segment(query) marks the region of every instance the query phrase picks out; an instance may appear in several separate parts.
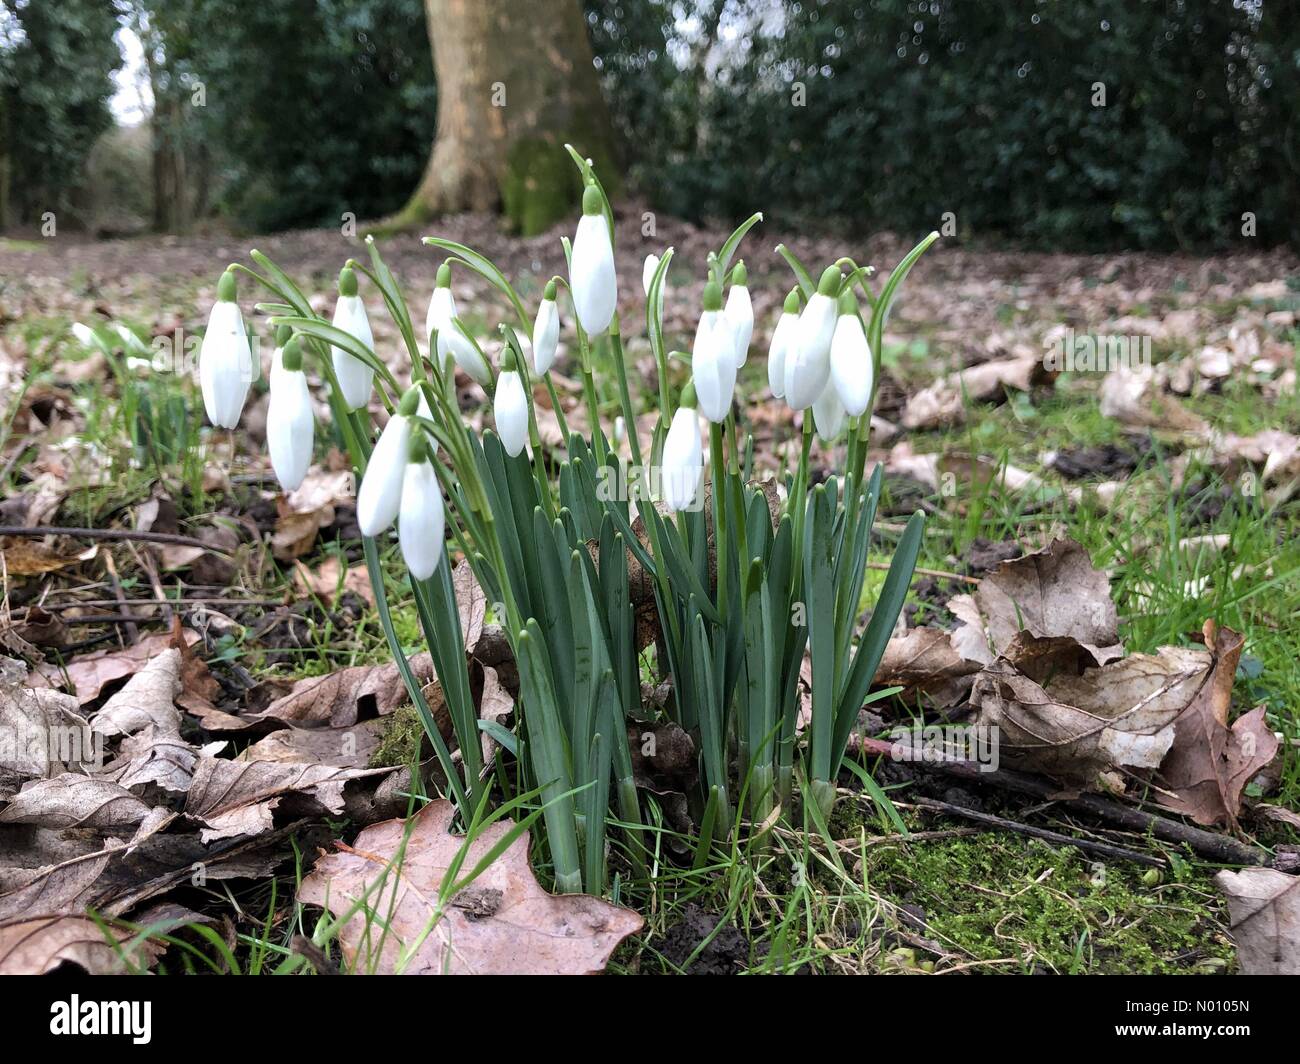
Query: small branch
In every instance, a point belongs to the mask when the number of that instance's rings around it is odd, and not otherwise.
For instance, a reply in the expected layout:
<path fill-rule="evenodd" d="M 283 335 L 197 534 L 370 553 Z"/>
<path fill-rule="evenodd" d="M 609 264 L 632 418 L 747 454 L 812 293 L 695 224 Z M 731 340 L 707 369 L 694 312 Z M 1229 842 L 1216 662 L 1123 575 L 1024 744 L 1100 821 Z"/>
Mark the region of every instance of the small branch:
<path fill-rule="evenodd" d="M 1118 860 L 1126 860 L 1162 869 L 1167 864 L 1164 860 L 1142 852 L 1106 843 L 1075 837 L 1036 827 L 950 803 L 922 797 L 912 798 L 912 803 L 921 808 L 967 819 L 990 826 L 1050 842 L 1056 845 L 1071 846 L 1087 852 Z"/>
<path fill-rule="evenodd" d="M 0 536 L 39 537 L 50 535 L 59 535 L 98 539 L 130 541 L 196 547 L 228 558 L 228 552 L 196 538 L 173 534 L 117 529 L 103 529 L 55 526 L 0 526 Z"/>
<path fill-rule="evenodd" d="M 1210 860 L 1224 864 L 1259 865 L 1268 864 L 1268 854 L 1231 836 L 1211 832 L 1111 800 L 1099 795 L 1082 794 L 1069 798 L 1057 798 L 1060 787 L 1043 778 L 1007 769 L 988 772 L 969 762 L 912 760 L 902 748 L 883 740 L 863 739 L 860 746 L 864 752 L 892 757 L 905 753 L 900 759 L 918 767 L 956 777 L 971 783 L 990 785 L 1034 797 L 1056 801 L 1127 829 L 1151 834 L 1166 841 L 1188 845 L 1193 851 Z"/>
<path fill-rule="evenodd" d="M 963 582 L 977 587 L 981 582 L 981 578 L 947 571 L 917 567 L 913 570 L 917 575 Z M 891 567 L 890 563 L 874 561 L 868 561 L 867 568 L 888 571 Z"/>

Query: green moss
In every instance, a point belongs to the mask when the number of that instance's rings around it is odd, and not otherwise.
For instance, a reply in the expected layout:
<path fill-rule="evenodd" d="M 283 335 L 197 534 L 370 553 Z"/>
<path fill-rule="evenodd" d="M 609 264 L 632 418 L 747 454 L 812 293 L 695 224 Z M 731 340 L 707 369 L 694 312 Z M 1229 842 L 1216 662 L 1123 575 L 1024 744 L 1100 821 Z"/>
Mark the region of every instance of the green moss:
<path fill-rule="evenodd" d="M 960 838 L 879 844 L 868 848 L 865 873 L 871 891 L 900 902 L 920 906 L 928 923 L 927 934 L 982 961 L 1005 961 L 996 970 L 1107 973 L 1188 973 L 1223 970 L 1234 965 L 1235 951 L 1223 928 L 1222 900 L 1205 873 L 1189 872 L 1182 881 L 1153 886 L 1142 884 L 1143 867 L 1119 863 L 1098 864 L 1077 851 L 1055 849 L 1038 841 L 982 834 Z"/>
<path fill-rule="evenodd" d="M 410 765 L 419 762 L 425 734 L 420 718 L 414 707 L 408 704 L 400 707 L 389 717 L 389 724 L 369 762 L 369 767 L 380 767 Z"/>
<path fill-rule="evenodd" d="M 515 231 L 524 236 L 537 235 L 559 220 L 573 216 L 575 221 L 580 205 L 582 188 L 578 172 L 572 160 L 559 143 L 543 138 L 526 138 L 512 145 L 507 155 L 506 170 L 501 189 L 503 214 Z M 613 196 L 618 186 L 617 173 L 612 160 L 605 152 L 590 153 L 597 174 L 608 195 Z M 576 133 L 571 142 L 582 150 L 585 138 Z"/>

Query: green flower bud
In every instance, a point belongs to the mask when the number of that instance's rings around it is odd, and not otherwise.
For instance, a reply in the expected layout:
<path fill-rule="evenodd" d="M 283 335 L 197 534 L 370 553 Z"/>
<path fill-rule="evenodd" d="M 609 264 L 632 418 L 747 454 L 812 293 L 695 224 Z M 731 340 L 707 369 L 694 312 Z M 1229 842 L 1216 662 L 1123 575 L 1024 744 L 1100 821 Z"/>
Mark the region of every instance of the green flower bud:
<path fill-rule="evenodd" d="M 800 288 L 794 287 L 787 296 L 784 302 L 783 309 L 784 313 L 797 315 L 800 311 L 801 302 L 800 297 Z"/>
<path fill-rule="evenodd" d="M 217 299 L 222 302 L 235 302 L 237 293 L 235 276 L 232 270 L 226 270 L 222 275 L 219 281 L 217 291 Z"/>
<path fill-rule="evenodd" d="M 721 285 L 715 280 L 710 280 L 703 290 L 703 310 L 708 311 L 721 311 L 723 304 Z"/>
<path fill-rule="evenodd" d="M 732 272 L 732 285 L 747 286 L 747 271 L 742 260 L 739 260 Z"/>
<path fill-rule="evenodd" d="M 398 410 L 399 415 L 409 417 L 415 414 L 418 408 L 420 395 L 419 387 L 413 384 L 402 397 Z"/>
<path fill-rule="evenodd" d="M 679 406 L 685 408 L 695 408 L 697 405 L 696 389 L 693 381 L 689 381 L 683 389 L 680 400 Z"/>
<path fill-rule="evenodd" d="M 300 337 L 292 334 L 282 345 L 282 368 L 289 371 L 301 372 L 303 363 Z"/>
<path fill-rule="evenodd" d="M 439 266 L 436 276 L 436 287 L 441 288 L 448 288 L 450 285 L 451 272 L 450 265 L 445 262 Z"/>
<path fill-rule="evenodd" d="M 354 271 L 349 267 L 345 267 L 339 272 L 338 287 L 339 296 L 350 297 L 356 296 L 358 292 L 357 280 Z"/>
<path fill-rule="evenodd" d="M 830 266 L 822 273 L 818 286 L 818 293 L 826 296 L 833 297 L 837 295 L 842 279 L 841 271 L 835 266 Z"/>
<path fill-rule="evenodd" d="M 280 348 L 284 348 L 293 334 L 292 328 L 286 325 L 281 325 L 276 329 L 275 342 L 276 346 Z"/>
<path fill-rule="evenodd" d="M 603 209 L 602 197 L 599 190 L 595 184 L 588 184 L 584 190 L 582 204 L 583 215 L 596 215 L 602 213 Z"/>
<path fill-rule="evenodd" d="M 855 315 L 858 311 L 858 301 L 851 290 L 847 290 L 839 296 L 838 307 L 838 311 L 839 315 Z"/>
<path fill-rule="evenodd" d="M 544 290 L 543 299 L 554 302 L 557 297 L 557 285 L 555 280 L 551 279 L 547 284 Z"/>
<path fill-rule="evenodd" d="M 417 429 L 412 435 L 409 447 L 408 457 L 409 463 L 418 464 L 430 459 L 430 450 L 425 433 Z"/>

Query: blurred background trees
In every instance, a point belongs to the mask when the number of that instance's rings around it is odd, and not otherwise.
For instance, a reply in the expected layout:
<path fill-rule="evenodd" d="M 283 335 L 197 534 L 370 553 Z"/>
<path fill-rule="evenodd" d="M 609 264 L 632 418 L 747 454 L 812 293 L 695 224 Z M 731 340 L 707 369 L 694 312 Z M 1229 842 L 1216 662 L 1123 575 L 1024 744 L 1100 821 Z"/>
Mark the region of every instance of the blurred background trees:
<path fill-rule="evenodd" d="M 947 0 L 458 0 L 62 0 L 0 0 L 0 207 L 11 226 L 31 228 L 41 209 L 68 210 L 99 231 L 129 230 L 84 205 L 130 203 L 128 185 L 146 188 L 138 223 L 169 232 L 212 223 L 255 230 L 391 217 L 422 218 L 442 209 L 499 208 L 518 231 L 535 232 L 571 208 L 577 185 L 554 145 L 568 138 L 614 167 L 652 207 L 692 219 L 741 217 L 759 205 L 781 220 L 917 231 L 950 223 L 961 237 L 1057 247 L 1222 247 L 1240 240 L 1251 224 L 1263 244 L 1298 239 L 1300 217 L 1300 6 L 1285 0 L 1136 0 L 1132 3 Z M 133 40 L 143 55 L 131 66 L 151 104 L 145 135 L 108 127 L 113 72 Z M 490 108 L 499 85 L 506 107 Z"/>

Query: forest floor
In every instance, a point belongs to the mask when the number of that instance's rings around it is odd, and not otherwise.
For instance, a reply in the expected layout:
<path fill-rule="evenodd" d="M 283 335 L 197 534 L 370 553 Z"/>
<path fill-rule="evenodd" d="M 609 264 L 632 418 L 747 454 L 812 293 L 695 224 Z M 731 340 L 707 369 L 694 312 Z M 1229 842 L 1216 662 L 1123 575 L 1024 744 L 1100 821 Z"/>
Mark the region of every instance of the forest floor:
<path fill-rule="evenodd" d="M 351 772 L 324 798 L 320 782 L 250 795 L 235 819 L 158 823 L 136 852 L 119 853 L 141 820 L 13 812 L 22 777 L 0 765 L 0 966 L 38 963 L 6 953 L 5 927 L 37 915 L 70 919 L 85 909 L 170 929 L 164 949 L 117 935 L 132 965 L 168 971 L 324 969 L 341 962 L 318 908 L 294 896 L 316 856 L 373 821 L 405 812 L 420 746 L 369 597 L 346 469 L 323 449 L 307 485 L 287 501 L 278 493 L 265 452 L 265 378 L 234 435 L 207 430 L 194 380 L 88 351 L 70 332 L 71 322 L 122 323 L 158 355 L 185 350 L 202 331 L 221 270 L 256 247 L 283 266 L 326 312 L 342 261 L 364 251 L 356 238 L 324 229 L 267 236 L 0 242 L 0 525 L 132 530 L 180 537 L 170 543 L 63 536 L 3 538 L 0 654 L 18 661 L 0 677 L 0 716 L 41 687 L 63 688 L 91 720 L 164 649 L 183 646 L 174 707 L 186 756 Z M 930 518 L 898 651 L 877 681 L 906 688 L 863 714 L 864 735 L 880 739 L 896 725 L 961 719 L 979 671 L 952 636 L 994 609 L 979 591 L 1015 585 L 1032 569 L 1044 596 L 1113 614 L 1126 658 L 1201 652 L 1226 665 L 1222 726 L 1262 706 L 1261 736 L 1278 735 L 1278 753 L 1212 800 L 1179 803 L 1121 779 L 1109 801 L 1237 839 L 1286 874 L 1300 867 L 1300 660 L 1294 628 L 1300 616 L 1300 390 L 1300 264 L 1292 253 L 1064 255 L 969 249 L 938 244 L 910 273 L 886 331 L 872 451 L 886 471 L 880 518 L 888 526 L 920 507 Z M 1243 967 L 1215 857 L 1067 801 L 1078 787 L 1018 794 L 994 773 L 965 779 L 894 760 L 861 741 L 831 822 L 786 829 L 690 858 L 665 820 L 652 881 L 620 871 L 612 890 L 647 922 L 613 954 L 611 971 L 1046 972 L 1220 972 Z M 886 274 L 912 244 L 886 234 L 863 240 L 806 239 L 759 225 L 744 243 L 758 326 L 740 384 L 760 475 L 785 470 L 796 435 L 789 410 L 766 392 L 767 339 L 793 278 L 772 248 L 783 241 L 808 264 L 849 256 Z M 644 254 L 675 246 L 665 321 L 671 347 L 690 348 L 707 252 L 727 234 L 669 219 L 619 218 L 621 313 L 634 391 L 648 412 L 656 391 L 639 278 Z M 435 230 L 494 259 L 532 307 L 551 274 L 565 272 L 557 232 L 520 241 L 483 216 L 444 218 Z M 440 256 L 412 235 L 380 243 L 420 323 Z M 1050 356 L 1078 338 L 1120 341 L 1150 366 L 1056 372 Z M 463 320 L 486 335 L 508 308 L 482 280 L 459 270 L 453 286 Z M 404 380 L 403 345 L 385 314 L 371 306 L 377 351 Z M 555 374 L 560 395 L 582 422 L 571 354 L 562 352 Z M 344 757 L 313 742 L 339 728 L 363 737 Z M 463 378 L 460 403 L 471 423 L 483 423 L 483 394 Z M 412 649 L 421 641 L 413 608 L 399 604 L 394 619 Z M 1202 643 L 1205 621 L 1243 637 L 1239 646 Z M 1060 566 L 1055 541 L 1078 543 L 1083 562 Z M 817 448 L 819 470 L 842 466 L 842 448 Z M 239 296 L 253 328 L 256 295 L 246 281 Z M 390 595 L 401 604 L 403 576 L 392 566 Z M 1153 860 L 1105 856 L 1107 843 Z M 1075 839 L 1029 837 L 1026 826 Z M 600 395 L 612 422 L 618 395 Z"/>

